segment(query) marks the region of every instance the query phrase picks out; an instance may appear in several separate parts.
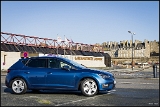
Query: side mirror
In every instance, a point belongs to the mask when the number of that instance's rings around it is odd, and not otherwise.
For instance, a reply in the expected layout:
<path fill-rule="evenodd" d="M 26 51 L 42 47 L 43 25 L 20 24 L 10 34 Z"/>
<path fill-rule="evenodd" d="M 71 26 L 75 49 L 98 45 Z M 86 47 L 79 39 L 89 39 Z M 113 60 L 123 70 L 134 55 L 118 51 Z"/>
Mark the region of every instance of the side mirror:
<path fill-rule="evenodd" d="M 70 71 L 70 67 L 66 65 L 64 65 L 62 69 Z"/>

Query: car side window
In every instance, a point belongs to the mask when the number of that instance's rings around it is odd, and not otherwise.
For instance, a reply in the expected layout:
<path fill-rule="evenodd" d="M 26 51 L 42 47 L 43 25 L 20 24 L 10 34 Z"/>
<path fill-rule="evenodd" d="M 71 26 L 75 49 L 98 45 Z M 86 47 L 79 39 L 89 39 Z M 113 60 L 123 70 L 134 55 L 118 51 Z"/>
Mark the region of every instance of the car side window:
<path fill-rule="evenodd" d="M 47 66 L 47 60 L 45 59 L 30 59 L 28 63 L 27 62 L 26 66 L 31 67 L 39 67 L 46 68 Z"/>
<path fill-rule="evenodd" d="M 69 66 L 70 69 L 75 69 L 75 68 L 65 62 L 61 60 L 55 59 L 49 59 L 49 65 L 48 63 L 50 69 L 51 68 L 61 68 L 59 69 L 64 68 L 62 67 L 66 65 Z"/>
<path fill-rule="evenodd" d="M 71 66 L 62 61 L 60 63 L 60 67 L 63 68 L 63 66 L 69 66 L 70 70 L 71 68 Z"/>
<path fill-rule="evenodd" d="M 66 63 L 67 62 L 60 61 L 60 67 L 63 68 L 63 66 L 69 66 L 70 69 L 76 69 L 76 68 Z"/>
<path fill-rule="evenodd" d="M 55 59 L 49 59 L 49 64 L 48 62 L 49 68 L 60 68 L 60 64 L 59 60 Z"/>

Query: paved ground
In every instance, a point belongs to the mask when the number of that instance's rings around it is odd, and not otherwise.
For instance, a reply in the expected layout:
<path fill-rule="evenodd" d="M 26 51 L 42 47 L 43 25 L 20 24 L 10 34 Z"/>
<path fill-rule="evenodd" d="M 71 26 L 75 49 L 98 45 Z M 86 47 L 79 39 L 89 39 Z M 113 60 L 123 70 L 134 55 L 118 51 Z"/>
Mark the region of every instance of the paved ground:
<path fill-rule="evenodd" d="M 11 89 L 9 89 L 4 85 L 4 81 L 1 81 L 1 106 L 159 106 L 159 80 L 157 77 L 156 79 L 150 78 L 116 78 L 117 83 L 115 89 L 107 93 L 101 94 L 99 94 L 93 97 L 87 97 L 83 96 L 80 92 L 54 91 L 40 91 L 39 93 L 35 93 L 29 90 L 26 94 L 20 95 L 16 95 L 12 94 Z M 5 76 L 1 76 L 1 79 L 4 80 Z"/>
<path fill-rule="evenodd" d="M 110 72 L 111 72 L 116 76 L 114 77 L 121 78 L 126 78 L 124 77 L 129 78 L 129 77 L 132 78 L 141 78 L 139 77 L 148 78 L 154 78 L 154 75 L 157 76 L 155 78 L 159 78 L 159 68 L 158 68 L 156 73 L 153 73 L 153 68 L 144 69 L 140 68 L 134 68 L 133 71 L 130 67 L 129 69 L 112 69 L 106 70 L 108 69 L 102 69 Z"/>
<path fill-rule="evenodd" d="M 1 106 L 159 106 L 159 69 L 157 72 L 157 78 L 153 78 L 153 71 L 152 69 L 148 69 L 142 70 L 134 69 L 133 71 L 130 69 L 116 69 L 112 70 L 108 70 L 114 74 L 117 82 L 116 87 L 115 89 L 109 92 L 102 94 L 98 94 L 97 96 L 93 97 L 87 97 L 83 96 L 80 92 L 76 92 L 58 91 L 43 91 L 43 90 L 38 93 L 35 93 L 30 90 L 25 94 L 21 95 L 16 95 L 12 94 L 12 91 L 6 87 L 4 83 L 6 72 L 1 72 Z"/>

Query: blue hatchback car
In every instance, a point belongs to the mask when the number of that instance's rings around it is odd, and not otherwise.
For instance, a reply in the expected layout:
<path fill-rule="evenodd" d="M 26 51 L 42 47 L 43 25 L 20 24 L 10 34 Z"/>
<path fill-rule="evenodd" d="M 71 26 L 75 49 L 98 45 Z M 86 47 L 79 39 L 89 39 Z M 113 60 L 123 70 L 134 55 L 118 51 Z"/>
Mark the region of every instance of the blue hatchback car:
<path fill-rule="evenodd" d="M 55 56 L 40 56 L 42 57 L 38 57 L 22 58 L 20 59 L 8 69 L 8 72 L 5 81 L 5 83 L 7 87 L 12 89 L 13 93 L 18 94 L 24 94 L 28 90 L 38 91 L 41 90 L 70 90 L 76 91 L 81 90 L 82 94 L 89 97 L 93 96 L 102 91 L 107 91 L 111 90 L 115 88 L 116 82 L 114 77 L 112 73 L 105 71 L 93 69 L 90 69 L 84 66 L 66 58 Z"/>

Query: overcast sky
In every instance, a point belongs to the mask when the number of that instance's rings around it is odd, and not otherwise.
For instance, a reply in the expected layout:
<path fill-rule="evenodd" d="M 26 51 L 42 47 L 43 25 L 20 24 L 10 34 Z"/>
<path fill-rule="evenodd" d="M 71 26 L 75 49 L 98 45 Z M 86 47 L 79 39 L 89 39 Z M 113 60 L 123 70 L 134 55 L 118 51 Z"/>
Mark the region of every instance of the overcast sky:
<path fill-rule="evenodd" d="M 5 32 L 19 34 L 23 34 L 29 36 L 35 36 L 43 38 L 57 39 L 57 36 L 61 37 L 64 41 L 64 34 L 68 39 L 72 39 L 74 42 L 79 43 L 91 44 L 100 43 L 100 44 L 104 42 L 113 41 L 119 42 L 125 40 L 131 40 L 131 34 L 127 32 L 130 31 L 137 34 L 133 36 L 133 40 L 138 40 L 143 41 L 146 39 L 150 41 L 155 41 L 153 40 L 159 41 L 159 1 L 12 1 L 1 1 L 1 32 Z"/>

